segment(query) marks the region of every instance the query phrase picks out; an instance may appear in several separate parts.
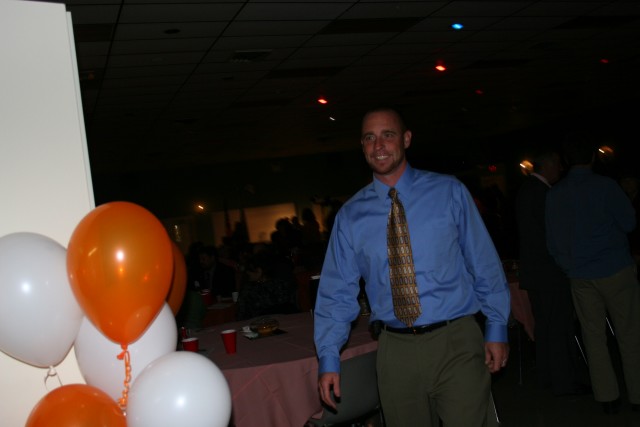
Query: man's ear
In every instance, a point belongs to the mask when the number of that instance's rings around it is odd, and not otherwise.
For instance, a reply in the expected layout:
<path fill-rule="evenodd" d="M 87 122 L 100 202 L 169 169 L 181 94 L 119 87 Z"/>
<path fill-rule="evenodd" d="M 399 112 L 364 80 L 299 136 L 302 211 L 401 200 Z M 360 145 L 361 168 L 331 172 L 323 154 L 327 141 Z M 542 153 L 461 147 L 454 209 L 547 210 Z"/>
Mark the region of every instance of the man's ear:
<path fill-rule="evenodd" d="M 403 138 L 404 148 L 407 149 L 410 145 L 411 144 L 412 132 L 409 130 L 408 130 L 403 133 Z"/>

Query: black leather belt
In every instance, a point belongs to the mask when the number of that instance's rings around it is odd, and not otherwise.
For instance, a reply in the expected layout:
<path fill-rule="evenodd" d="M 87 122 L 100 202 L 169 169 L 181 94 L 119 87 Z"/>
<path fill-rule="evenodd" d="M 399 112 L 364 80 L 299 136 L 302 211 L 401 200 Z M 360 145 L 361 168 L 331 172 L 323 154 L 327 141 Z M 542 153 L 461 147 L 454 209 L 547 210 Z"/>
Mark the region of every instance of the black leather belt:
<path fill-rule="evenodd" d="M 463 317 L 459 317 L 451 320 L 443 321 L 427 325 L 409 327 L 405 328 L 396 328 L 385 325 L 384 324 L 383 329 L 389 332 L 395 333 L 406 334 L 412 334 L 417 335 L 431 332 L 441 328 L 462 318 Z"/>

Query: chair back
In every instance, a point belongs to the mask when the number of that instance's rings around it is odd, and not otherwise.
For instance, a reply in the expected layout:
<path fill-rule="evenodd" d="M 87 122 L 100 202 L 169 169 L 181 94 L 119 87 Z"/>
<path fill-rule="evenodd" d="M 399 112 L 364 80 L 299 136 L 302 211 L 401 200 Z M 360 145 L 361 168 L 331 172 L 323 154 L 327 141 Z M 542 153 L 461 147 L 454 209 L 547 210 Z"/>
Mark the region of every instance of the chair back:
<path fill-rule="evenodd" d="M 337 403 L 337 413 L 325 407 L 321 418 L 309 420 L 312 425 L 319 426 L 333 425 L 363 418 L 377 410 L 379 406 L 379 400 L 376 369 L 376 351 L 374 351 L 348 359 L 342 362 L 340 380 L 341 397 Z"/>

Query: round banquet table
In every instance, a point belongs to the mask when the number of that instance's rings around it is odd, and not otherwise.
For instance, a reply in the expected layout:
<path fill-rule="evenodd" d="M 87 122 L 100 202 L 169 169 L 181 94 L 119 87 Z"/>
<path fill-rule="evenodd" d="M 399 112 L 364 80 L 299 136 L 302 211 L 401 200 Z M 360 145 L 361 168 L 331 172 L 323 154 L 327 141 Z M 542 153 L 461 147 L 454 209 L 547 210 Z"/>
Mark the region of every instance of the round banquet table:
<path fill-rule="evenodd" d="M 278 320 L 281 333 L 255 339 L 247 339 L 242 333 L 242 327 L 250 324 L 249 320 L 224 324 L 199 330 L 194 333 L 200 340 L 200 352 L 212 360 L 222 371 L 229 385 L 232 396 L 232 417 L 230 425 L 238 427 L 272 426 L 277 427 L 302 427 L 311 416 L 318 416 L 323 409 L 317 393 L 318 364 L 313 339 L 313 318 L 310 311 L 296 314 L 271 316 Z M 354 323 L 349 340 L 341 354 L 342 361 L 377 349 L 377 341 L 373 340 L 368 329 L 369 317 L 361 316 Z M 224 329 L 238 329 L 236 354 L 226 354 L 220 334 Z"/>

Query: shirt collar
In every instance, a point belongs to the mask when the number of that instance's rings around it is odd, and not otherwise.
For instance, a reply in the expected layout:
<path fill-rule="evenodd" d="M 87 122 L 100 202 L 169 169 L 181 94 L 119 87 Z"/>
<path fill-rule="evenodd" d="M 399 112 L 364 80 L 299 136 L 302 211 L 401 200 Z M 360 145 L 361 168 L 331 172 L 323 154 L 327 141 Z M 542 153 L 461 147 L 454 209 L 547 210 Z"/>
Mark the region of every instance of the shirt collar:
<path fill-rule="evenodd" d="M 407 197 L 410 193 L 411 185 L 414 179 L 415 171 L 411 166 L 407 163 L 405 170 L 400 178 L 394 187 L 397 191 L 400 197 L 403 198 Z M 380 199 L 384 201 L 388 199 L 388 193 L 391 187 L 383 183 L 374 176 L 373 181 L 373 187 L 376 193 Z"/>
<path fill-rule="evenodd" d="M 545 177 L 537 173 L 533 172 L 530 174 L 535 177 L 541 181 L 549 187 L 551 187 L 551 186 L 548 181 Z"/>

